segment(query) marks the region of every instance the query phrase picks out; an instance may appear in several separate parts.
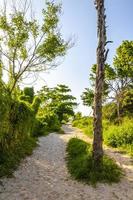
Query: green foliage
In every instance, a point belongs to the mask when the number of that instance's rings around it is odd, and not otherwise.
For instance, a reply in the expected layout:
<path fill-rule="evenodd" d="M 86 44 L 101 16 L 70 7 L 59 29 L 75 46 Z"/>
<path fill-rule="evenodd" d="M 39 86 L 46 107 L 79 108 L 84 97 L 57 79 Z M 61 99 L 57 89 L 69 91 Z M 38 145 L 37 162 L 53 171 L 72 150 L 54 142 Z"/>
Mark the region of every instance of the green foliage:
<path fill-rule="evenodd" d="M 103 121 L 103 133 L 104 143 L 107 145 L 124 150 L 131 155 L 133 155 L 133 121 L 132 117 L 130 118 L 127 117 L 122 119 L 121 123 L 117 123 L 116 119 L 113 123 L 113 119 L 110 120 L 110 116 L 112 115 L 114 110 L 112 108 L 112 114 L 110 109 L 109 113 L 107 113 L 109 120 L 105 119 Z M 93 137 L 93 118 L 91 117 L 82 117 L 80 118 L 74 119 L 72 124 L 76 127 L 81 129 L 83 132 L 85 134 L 91 138 Z M 108 107 L 107 109 L 106 113 L 108 111 Z"/>
<path fill-rule="evenodd" d="M 82 113 L 81 112 L 77 112 L 74 116 L 74 120 L 77 120 L 82 118 Z"/>
<path fill-rule="evenodd" d="M 19 101 L 13 101 L 12 99 L 12 102 L 10 104 L 9 110 L 7 114 L 7 119 L 5 120 L 6 124 L 4 123 L 6 125 L 6 129 L 0 132 L 0 151 L 7 151 L 11 149 L 15 149 L 17 143 L 24 140 L 26 137 L 30 137 L 32 135 L 33 125 L 35 120 L 35 116 L 33 111 L 30 107 L 29 105 L 22 101 L 18 102 Z"/>
<path fill-rule="evenodd" d="M 42 105 L 39 111 L 40 115 L 43 115 L 43 113 L 54 112 L 57 116 L 60 122 L 61 123 L 67 121 L 68 121 L 69 117 L 74 116 L 74 109 L 77 105 L 78 104 L 74 101 L 77 99 L 70 94 L 69 94 L 71 91 L 68 86 L 64 85 L 57 85 L 57 86 L 53 88 L 43 87 L 41 91 L 39 91 L 39 97 L 40 97 L 42 101 Z"/>
<path fill-rule="evenodd" d="M 4 176 L 8 176 L 12 175 L 13 172 L 17 167 L 21 160 L 22 159 L 26 157 L 24 156 L 31 155 L 32 153 L 32 152 L 36 146 L 37 145 L 36 140 L 36 138 L 33 138 L 30 137 L 26 138 L 21 142 L 17 143 L 15 149 L 10 149 L 7 151 L 1 152 L 0 150 L 0 177 Z"/>
<path fill-rule="evenodd" d="M 83 100 L 83 105 L 88 106 L 92 106 L 93 105 L 94 97 L 94 91 L 92 89 L 86 88 L 85 89 L 85 90 L 81 96 L 82 102 Z"/>
<path fill-rule="evenodd" d="M 127 41 L 123 41 L 121 45 L 117 48 L 115 57 L 114 58 L 113 62 L 113 66 L 111 66 L 107 64 L 105 66 L 104 76 L 103 97 L 103 115 L 106 119 L 113 120 L 118 121 L 116 122 L 120 123 L 121 118 L 125 116 L 132 116 L 133 104 L 133 100 L 132 102 L 133 96 L 133 52 L 132 54 L 133 48 L 133 41 L 129 41 L 125 40 Z M 93 65 L 91 70 L 90 77 L 89 76 L 91 87 L 89 88 L 85 88 L 85 90 L 82 95 L 81 98 L 83 100 L 83 104 L 89 106 L 93 107 L 94 95 L 95 85 L 96 73 L 97 65 Z M 112 109 L 112 112 L 109 111 Z"/>
<path fill-rule="evenodd" d="M 114 121 L 112 122 L 116 121 L 117 117 L 117 107 L 115 103 L 111 102 L 112 103 L 108 103 L 104 105 L 102 110 L 103 114 L 103 118 L 110 121 L 110 122 Z"/>
<path fill-rule="evenodd" d="M 38 115 L 37 120 L 34 127 L 33 135 L 36 136 L 41 136 L 46 135 L 50 132 L 54 132 L 55 130 L 55 132 L 60 131 L 61 124 L 60 123 L 57 116 L 55 114 L 51 112 L 52 113 L 46 113 L 42 116 L 39 117 Z"/>
<path fill-rule="evenodd" d="M 85 134 L 91 137 L 93 136 L 93 119 L 94 118 L 90 117 L 85 116 L 87 117 L 78 118 L 74 119 L 72 123 L 73 126 L 78 128 L 82 130 Z"/>
<path fill-rule="evenodd" d="M 123 114 L 123 116 L 126 116 L 133 117 L 133 86 L 129 86 L 131 87 L 127 87 L 123 92 L 123 98 L 121 102 L 122 106 Z"/>
<path fill-rule="evenodd" d="M 32 103 L 34 98 L 34 88 L 32 87 L 25 87 L 23 93 L 24 94 L 19 97 L 21 101 L 22 100 L 27 101 L 27 102 Z"/>
<path fill-rule="evenodd" d="M 39 107 L 41 103 L 41 100 L 37 95 L 34 99 L 32 104 L 31 107 L 33 110 L 36 115 L 39 109 Z"/>
<path fill-rule="evenodd" d="M 116 162 L 107 156 L 105 154 L 103 158 L 103 163 L 98 167 L 94 167 L 94 161 L 93 161 L 91 145 L 77 138 L 73 138 L 68 142 L 67 149 L 67 163 L 68 169 L 72 177 L 80 181 L 82 181 L 88 184 L 96 185 L 97 182 L 106 182 L 108 183 L 119 182 L 123 174 L 121 168 L 115 163 Z"/>
<path fill-rule="evenodd" d="M 133 69 L 132 65 L 133 61 L 133 41 L 130 41 L 126 40 L 124 41 L 123 41 L 121 45 L 118 48 L 116 52 L 116 55 L 114 59 L 114 64 L 113 62 L 116 72 L 117 70 L 117 76 L 118 76 L 123 79 L 124 78 L 128 77 L 132 78 L 133 76 Z"/>
<path fill-rule="evenodd" d="M 46 135 L 48 132 L 59 131 L 61 130 L 61 125 L 62 123 L 66 123 L 69 119 L 70 117 L 74 115 L 74 113 L 73 109 L 75 105 L 77 105 L 75 101 L 75 97 L 74 97 L 68 93 L 71 91 L 67 86 L 63 85 L 57 85 L 57 86 L 53 88 L 49 88 L 45 86 L 44 86 L 41 91 L 38 92 L 38 96 L 41 101 L 41 103 L 39 100 L 40 107 L 37 114 L 37 121 L 36 121 L 33 133 L 33 135 L 37 136 L 38 135 Z M 36 110 L 34 106 L 33 107 L 34 102 L 33 100 L 32 107 L 35 111 Z"/>
<path fill-rule="evenodd" d="M 5 87 L 1 87 L 2 94 L 1 92 L 0 99 L 1 103 L 0 106 L 1 110 L 0 111 L 0 126 L 1 124 L 0 134 L 0 176 L 11 174 L 16 167 L 19 163 L 21 158 L 25 157 L 27 154 L 31 153 L 33 148 L 34 148 L 36 143 L 36 139 L 32 137 L 32 134 L 34 130 L 34 127 L 36 123 L 36 115 L 38 108 L 39 104 L 37 98 L 34 99 L 32 104 L 29 103 L 29 101 L 25 100 L 18 100 L 12 97 L 10 93 L 6 88 L 6 84 Z"/>
<path fill-rule="evenodd" d="M 119 147 L 127 145 L 133 145 L 133 120 L 129 120 L 128 118 L 123 120 L 122 124 L 118 125 L 110 125 L 106 131 L 104 131 L 104 137 L 105 143 L 113 147 Z"/>
<path fill-rule="evenodd" d="M 95 63 L 93 66 L 92 64 L 91 72 L 89 78 L 91 86 L 90 88 L 85 88 L 85 91 L 82 93 L 81 98 L 83 102 L 83 104 L 87 106 L 91 106 L 91 107 L 93 106 L 94 98 L 95 82 L 96 76 L 96 72 L 97 66 Z M 109 66 L 111 65 L 105 64 L 105 80 L 108 80 L 110 76 L 111 78 L 113 75 L 113 69 Z M 109 93 L 109 85 L 105 82 L 107 81 L 104 81 L 103 92 L 103 102 L 105 101 Z"/>
<path fill-rule="evenodd" d="M 9 109 L 10 101 L 11 101 L 10 96 L 8 92 L 7 90 L 6 92 L 5 85 L 2 84 L 4 83 L 0 83 L 0 123 L 2 120 L 3 122 L 6 117 L 7 119 L 7 113 Z"/>

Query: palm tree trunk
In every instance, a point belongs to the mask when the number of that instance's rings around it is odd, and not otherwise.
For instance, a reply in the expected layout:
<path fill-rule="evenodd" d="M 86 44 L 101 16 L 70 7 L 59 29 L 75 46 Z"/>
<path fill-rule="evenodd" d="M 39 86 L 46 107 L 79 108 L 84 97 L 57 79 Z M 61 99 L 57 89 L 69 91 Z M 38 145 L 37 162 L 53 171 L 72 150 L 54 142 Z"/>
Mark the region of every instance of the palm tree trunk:
<path fill-rule="evenodd" d="M 105 20 L 106 18 L 105 13 L 104 0 L 96 0 L 95 2 L 96 10 L 97 8 L 98 25 L 97 30 L 98 28 L 98 38 L 97 57 L 97 66 L 96 79 L 95 86 L 94 105 L 94 130 L 93 149 L 93 154 L 94 162 L 97 166 L 102 160 L 103 156 L 103 149 L 102 145 L 103 143 L 102 124 L 102 95 L 104 79 L 104 69 L 105 61 L 108 53 L 108 49 L 107 52 L 105 48 L 107 42 L 106 41 L 106 31 Z"/>

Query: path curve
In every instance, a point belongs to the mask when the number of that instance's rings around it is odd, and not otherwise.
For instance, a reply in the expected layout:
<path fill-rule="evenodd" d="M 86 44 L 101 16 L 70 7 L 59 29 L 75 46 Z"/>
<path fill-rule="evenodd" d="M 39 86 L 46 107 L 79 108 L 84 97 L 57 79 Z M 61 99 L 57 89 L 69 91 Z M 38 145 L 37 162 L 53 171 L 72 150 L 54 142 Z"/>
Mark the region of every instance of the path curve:
<path fill-rule="evenodd" d="M 33 155 L 24 159 L 17 171 L 14 174 L 13 178 L 7 178 L 1 179 L 0 184 L 0 200 L 133 200 L 133 169 L 130 158 L 123 155 L 110 149 L 106 149 L 106 152 L 116 159 L 118 163 L 119 163 L 125 168 L 126 172 L 126 177 L 122 179 L 121 183 L 111 185 L 103 184 L 98 184 L 97 188 L 92 187 L 78 182 L 71 179 L 66 167 L 65 156 L 65 151 L 68 140 L 72 137 L 76 136 L 85 140 L 89 140 L 77 129 L 75 129 L 70 126 L 64 126 L 65 133 L 67 134 L 61 135 L 53 133 L 45 137 L 41 137 L 39 140 L 39 147 L 37 147 L 33 153 Z"/>

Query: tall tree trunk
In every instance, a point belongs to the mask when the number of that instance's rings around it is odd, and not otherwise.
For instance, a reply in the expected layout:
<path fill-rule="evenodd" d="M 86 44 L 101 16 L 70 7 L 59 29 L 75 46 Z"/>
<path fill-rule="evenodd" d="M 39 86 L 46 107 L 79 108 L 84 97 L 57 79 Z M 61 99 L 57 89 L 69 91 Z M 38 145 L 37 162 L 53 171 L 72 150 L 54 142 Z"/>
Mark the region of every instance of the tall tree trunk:
<path fill-rule="evenodd" d="M 97 56 L 97 64 L 96 79 L 95 86 L 94 105 L 94 130 L 93 149 L 93 154 L 94 162 L 97 166 L 102 160 L 103 156 L 103 149 L 102 145 L 103 141 L 102 126 L 102 95 L 104 79 L 104 68 L 105 62 L 108 52 L 108 50 L 106 51 L 105 47 L 107 43 L 106 40 L 106 30 L 105 21 L 106 17 L 105 13 L 104 0 L 95 0 L 95 4 L 97 12 L 97 21 L 98 25 L 97 30 L 98 39 Z"/>

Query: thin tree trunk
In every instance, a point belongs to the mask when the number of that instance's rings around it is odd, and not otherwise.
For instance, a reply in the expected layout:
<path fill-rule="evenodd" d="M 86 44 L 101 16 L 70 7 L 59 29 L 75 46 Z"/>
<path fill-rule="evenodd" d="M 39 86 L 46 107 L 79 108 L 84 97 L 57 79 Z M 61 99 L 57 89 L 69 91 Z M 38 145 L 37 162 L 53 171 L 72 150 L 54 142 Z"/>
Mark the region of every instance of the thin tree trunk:
<path fill-rule="evenodd" d="M 103 145 L 102 122 L 102 95 L 104 79 L 104 68 L 105 62 L 108 52 L 108 50 L 106 51 L 105 47 L 107 43 L 106 40 L 106 31 L 105 20 L 106 18 L 105 13 L 104 0 L 96 0 L 95 3 L 95 5 L 97 10 L 98 24 L 98 28 L 97 32 L 98 36 L 97 58 L 97 64 L 96 81 L 95 86 L 94 105 L 94 130 L 93 149 L 93 154 L 94 162 L 97 166 L 102 160 L 103 156 L 103 150 L 102 143 Z"/>
<path fill-rule="evenodd" d="M 118 99 L 116 105 L 117 103 L 117 115 L 118 123 L 120 123 L 120 104 Z"/>

